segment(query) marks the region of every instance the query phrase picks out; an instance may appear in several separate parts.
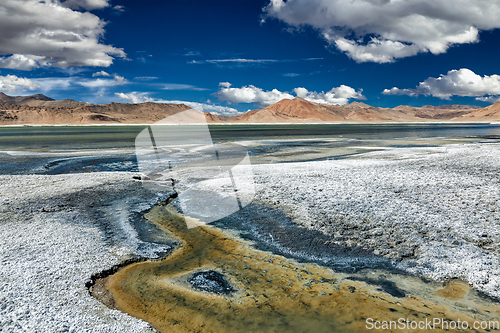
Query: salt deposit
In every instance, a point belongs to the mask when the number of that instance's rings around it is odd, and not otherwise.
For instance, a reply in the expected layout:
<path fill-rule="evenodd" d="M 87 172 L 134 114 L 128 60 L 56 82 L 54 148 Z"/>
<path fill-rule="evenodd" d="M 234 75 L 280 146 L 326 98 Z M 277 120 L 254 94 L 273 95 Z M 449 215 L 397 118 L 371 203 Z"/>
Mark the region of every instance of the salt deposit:
<path fill-rule="evenodd" d="M 2 237 L 0 250 L 0 332 L 154 332 L 149 324 L 118 311 L 109 309 L 90 295 L 84 284 L 93 274 L 111 267 L 124 259 L 149 254 L 154 257 L 154 251 L 139 251 L 145 247 L 133 232 L 126 233 L 128 217 L 124 207 L 115 207 L 122 199 L 115 193 L 125 193 L 129 200 L 140 194 L 142 200 L 129 201 L 126 208 L 130 211 L 147 209 L 160 199 L 156 194 L 145 192 L 140 184 L 134 185 L 132 174 L 122 172 L 42 176 L 38 175 L 18 176 L 0 176 L 0 233 Z M 91 216 L 103 207 L 96 207 L 92 210 L 90 201 L 116 202 L 110 206 L 102 206 L 108 209 L 108 217 L 103 216 L 96 222 L 96 216 Z M 122 222 L 123 228 L 114 228 L 113 234 L 104 232 L 101 226 L 113 220 Z M 159 252 L 168 250 L 168 246 L 155 244 L 152 249 Z M 78 205 L 89 206 L 87 211 L 80 209 Z M 123 210 L 113 212 L 109 211 L 114 208 Z"/>
<path fill-rule="evenodd" d="M 256 201 L 276 208 L 283 209 L 298 223 L 312 230 L 317 230 L 329 236 L 329 243 L 335 245 L 364 248 L 379 256 L 390 259 L 394 267 L 418 275 L 439 281 L 457 278 L 466 280 L 473 287 L 492 296 L 500 297 L 500 254 L 498 250 L 500 239 L 500 145 L 496 143 L 476 143 L 451 145 L 433 148 L 396 148 L 362 154 L 350 159 L 254 166 L 258 196 Z"/>

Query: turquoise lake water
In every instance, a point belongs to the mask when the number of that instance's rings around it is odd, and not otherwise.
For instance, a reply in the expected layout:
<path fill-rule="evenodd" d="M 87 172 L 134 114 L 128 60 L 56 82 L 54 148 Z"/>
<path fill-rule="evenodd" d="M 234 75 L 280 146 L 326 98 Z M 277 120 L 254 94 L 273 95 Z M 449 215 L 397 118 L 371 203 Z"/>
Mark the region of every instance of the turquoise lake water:
<path fill-rule="evenodd" d="M 209 125 L 210 134 L 214 143 L 239 142 L 244 144 L 249 153 L 252 163 L 273 163 L 342 158 L 372 150 L 382 149 L 386 147 L 415 146 L 437 146 L 448 142 L 471 141 L 495 141 L 500 139 L 500 124 L 291 124 L 255 125 Z M 147 127 L 143 125 L 120 126 L 40 126 L 0 127 L 0 174 L 20 174 L 33 173 L 48 174 L 103 171 L 138 171 L 135 153 L 135 137 Z M 185 125 L 175 126 L 171 125 L 163 128 L 175 137 L 189 137 L 199 134 L 201 125 Z"/>
<path fill-rule="evenodd" d="M 275 140 L 286 139 L 337 138 L 379 139 L 412 138 L 453 137 L 500 136 L 500 124 L 274 124 L 272 125 L 210 125 L 209 129 L 213 140 L 217 142 L 244 140 L 271 139 Z M 36 150 L 40 151 L 78 149 L 93 149 L 134 148 L 135 137 L 147 126 L 137 126 L 72 126 L 0 127 L 0 150 Z M 197 131 L 198 125 L 184 125 L 182 126 L 169 126 L 169 130 L 183 133 L 188 136 L 190 131 Z"/>

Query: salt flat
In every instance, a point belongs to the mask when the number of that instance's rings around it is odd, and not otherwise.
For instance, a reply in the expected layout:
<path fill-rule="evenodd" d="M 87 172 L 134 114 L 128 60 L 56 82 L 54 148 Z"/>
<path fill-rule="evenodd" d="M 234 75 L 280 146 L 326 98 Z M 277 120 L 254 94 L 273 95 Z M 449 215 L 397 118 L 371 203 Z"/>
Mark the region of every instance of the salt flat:
<path fill-rule="evenodd" d="M 130 227 L 130 217 L 133 212 L 140 212 L 154 205 L 161 197 L 143 190 L 141 184 L 134 184 L 131 173 L 118 172 L 114 173 L 96 173 L 61 175 L 0 176 L 0 233 L 2 237 L 0 244 L 0 331 L 5 332 L 152 332 L 151 325 L 116 310 L 111 310 L 90 295 L 84 284 L 93 274 L 116 265 L 122 260 L 136 256 L 155 258 L 155 253 L 168 250 L 168 246 L 148 244 L 140 240 Z M 108 233 L 101 227 L 105 224 L 111 224 L 116 223 Z M 97 205 L 101 201 L 110 205 Z"/>
<path fill-rule="evenodd" d="M 472 287 L 491 296 L 500 297 L 499 243 L 500 207 L 500 143 L 474 143 L 470 144 L 453 144 L 436 147 L 390 148 L 364 153 L 345 159 L 308 162 L 253 165 L 257 193 L 253 203 L 282 210 L 297 224 L 309 229 L 322 232 L 328 239 L 325 245 L 362 248 L 391 263 L 394 267 L 416 275 L 439 281 L 457 278 L 467 281 Z M 0 175 L 0 279 L 4 282 L 0 287 L 0 331 L 12 332 L 152 332 L 149 324 L 115 310 L 111 310 L 89 295 L 85 284 L 92 275 L 130 258 L 157 258 L 172 249 L 168 242 L 152 242 L 145 240 L 133 226 L 133 218 L 166 198 L 167 194 L 150 192 L 128 172 L 97 172 L 59 175 Z"/>
<path fill-rule="evenodd" d="M 500 255 L 499 249 L 500 223 L 500 145 L 496 143 L 477 143 L 473 144 L 455 144 L 438 147 L 416 148 L 388 148 L 382 151 L 365 153 L 349 159 L 254 166 L 258 191 L 256 201 L 284 210 L 298 223 L 312 230 L 317 230 L 329 236 L 328 244 L 364 248 L 379 256 L 390 259 L 393 266 L 409 273 L 440 281 L 456 278 L 465 280 L 473 287 L 491 296 L 500 297 Z"/>

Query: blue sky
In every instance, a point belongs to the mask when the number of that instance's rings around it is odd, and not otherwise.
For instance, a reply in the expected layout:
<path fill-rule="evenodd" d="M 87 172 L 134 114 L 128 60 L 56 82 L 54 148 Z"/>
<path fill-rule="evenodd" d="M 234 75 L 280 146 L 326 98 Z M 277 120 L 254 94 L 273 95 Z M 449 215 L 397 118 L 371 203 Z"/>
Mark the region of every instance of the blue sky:
<path fill-rule="evenodd" d="M 315 102 L 331 104 L 342 104 L 359 101 L 376 106 L 464 104 L 486 106 L 500 99 L 500 3 L 493 1 L 456 0 L 453 7 L 448 0 L 356 0 L 349 2 L 338 0 L 265 0 L 135 1 L 77 0 L 40 2 L 35 0 L 0 0 L 0 90 L 11 95 L 42 93 L 57 99 L 69 98 L 92 103 L 125 102 L 188 102 L 199 109 L 229 114 L 264 107 L 281 99 L 299 96 Z"/>

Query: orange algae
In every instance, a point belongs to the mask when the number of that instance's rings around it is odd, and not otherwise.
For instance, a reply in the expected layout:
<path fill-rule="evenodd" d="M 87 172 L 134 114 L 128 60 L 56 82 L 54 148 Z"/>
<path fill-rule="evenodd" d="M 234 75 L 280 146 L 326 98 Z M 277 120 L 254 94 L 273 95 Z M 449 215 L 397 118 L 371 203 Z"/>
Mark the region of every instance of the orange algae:
<path fill-rule="evenodd" d="M 106 280 L 106 287 L 113 294 L 116 308 L 150 323 L 161 332 L 343 332 L 366 331 L 366 320 L 370 318 L 381 321 L 397 321 L 400 317 L 418 321 L 435 318 L 473 322 L 472 314 L 459 312 L 449 306 L 411 296 L 403 298 L 395 298 L 363 282 L 346 280 L 330 269 L 314 264 L 303 264 L 287 258 L 254 249 L 249 243 L 227 232 L 211 226 L 203 226 L 187 229 L 185 219 L 170 206 L 158 206 L 145 216 L 172 234 L 181 243 L 176 251 L 162 261 L 137 263 L 124 268 Z M 237 291 L 229 295 L 218 295 L 193 289 L 187 281 L 192 274 L 201 270 L 215 270 L 223 274 Z M 464 294 L 465 285 L 454 286 L 440 293 L 448 299 Z M 500 308 L 495 304 L 485 312 L 500 314 Z"/>

